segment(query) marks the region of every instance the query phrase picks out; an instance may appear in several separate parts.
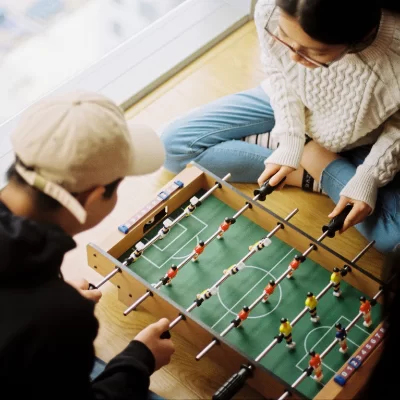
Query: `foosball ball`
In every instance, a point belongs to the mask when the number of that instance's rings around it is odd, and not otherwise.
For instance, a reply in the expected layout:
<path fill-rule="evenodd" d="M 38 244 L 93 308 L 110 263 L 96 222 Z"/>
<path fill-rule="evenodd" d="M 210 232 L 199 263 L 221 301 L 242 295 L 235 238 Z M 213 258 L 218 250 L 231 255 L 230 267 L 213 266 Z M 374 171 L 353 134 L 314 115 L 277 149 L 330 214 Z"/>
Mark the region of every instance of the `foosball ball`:
<path fill-rule="evenodd" d="M 280 217 L 268 209 L 268 196 L 273 196 L 274 188 L 267 183 L 254 191 L 254 197 L 248 197 L 229 184 L 229 174 L 221 179 L 193 162 L 160 191 L 152 201 L 123 223 L 100 245 L 89 243 L 87 247 L 88 264 L 105 277 L 91 288 L 99 288 L 108 280 L 118 287 L 119 300 L 126 304 L 125 316 L 134 311 L 145 310 L 158 318 L 167 317 L 171 322 L 164 338 L 175 332 L 187 338 L 199 351 L 193 355 L 194 362 L 202 362 L 203 357 L 209 357 L 220 365 L 228 381 L 216 392 L 209 395 L 214 399 L 232 399 L 246 383 L 268 399 L 303 398 L 339 399 L 352 383 L 352 376 L 371 359 L 381 345 L 385 333 L 380 313 L 381 282 L 356 264 L 367 253 L 373 242 L 361 248 L 351 261 L 329 248 L 329 241 L 334 240 L 352 206 L 348 205 L 342 213 L 322 226 L 320 238 L 313 238 L 296 225 L 296 216 L 302 211 L 295 208 L 288 216 Z"/>

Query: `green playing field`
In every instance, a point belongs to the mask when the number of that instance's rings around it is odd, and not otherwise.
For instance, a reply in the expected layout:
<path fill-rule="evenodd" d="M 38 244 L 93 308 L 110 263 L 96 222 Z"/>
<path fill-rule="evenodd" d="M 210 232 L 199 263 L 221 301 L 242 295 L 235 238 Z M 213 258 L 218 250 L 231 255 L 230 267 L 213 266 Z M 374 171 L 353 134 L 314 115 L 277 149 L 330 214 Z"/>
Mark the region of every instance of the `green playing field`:
<path fill-rule="evenodd" d="M 329 283 L 330 272 L 309 259 L 300 266 L 291 279 L 284 279 L 267 302 L 258 304 L 240 327 L 231 331 L 225 336 L 226 340 L 241 349 L 252 361 L 264 350 L 279 332 L 280 319 L 284 317 L 291 321 L 303 310 L 307 292 L 311 291 L 316 295 Z M 292 334 L 296 349 L 288 349 L 284 341 L 273 348 L 260 362 L 291 385 L 308 365 L 309 357 L 308 352 L 312 349 L 320 353 L 335 339 L 335 323 L 341 322 L 344 327 L 358 314 L 360 292 L 342 281 L 342 297 L 334 297 L 331 290 L 320 299 L 317 308 L 320 321 L 313 324 L 308 313 L 294 326 Z M 193 316 L 204 322 L 218 335 L 227 327 L 244 305 L 248 306 L 260 295 L 270 279 L 275 279 L 285 272 L 294 256 L 306 249 L 294 249 L 275 237 L 271 237 L 273 243 L 247 260 L 245 269 L 227 279 L 220 287 L 218 294 L 203 303 L 201 307 L 192 311 Z M 269 233 L 242 215 L 220 240 L 215 239 L 209 244 L 196 262 L 191 261 L 182 268 L 170 286 L 162 286 L 161 290 L 177 303 L 186 308 L 192 304 L 197 294 L 210 287 L 222 276 L 223 270 L 236 263 L 248 253 L 248 248 Z M 205 241 L 214 234 L 225 217 L 232 216 L 237 212 L 211 195 L 193 214 L 174 226 L 165 238 L 158 241 L 145 251 L 141 258 L 129 266 L 133 271 L 150 283 L 157 283 L 165 274 L 172 264 L 178 264 L 192 252 L 198 241 Z M 360 320 L 348 335 L 349 354 L 343 356 L 336 346 L 323 360 L 323 379 L 319 383 L 308 377 L 298 386 L 298 390 L 311 399 L 343 364 L 376 326 L 380 315 L 380 306 L 376 305 L 372 311 L 373 325 L 366 329 Z M 155 236 L 162 226 L 158 225 L 144 237 L 143 243 Z M 173 220 L 181 213 L 187 204 L 184 204 L 169 217 Z M 130 252 L 121 256 L 122 261 Z"/>

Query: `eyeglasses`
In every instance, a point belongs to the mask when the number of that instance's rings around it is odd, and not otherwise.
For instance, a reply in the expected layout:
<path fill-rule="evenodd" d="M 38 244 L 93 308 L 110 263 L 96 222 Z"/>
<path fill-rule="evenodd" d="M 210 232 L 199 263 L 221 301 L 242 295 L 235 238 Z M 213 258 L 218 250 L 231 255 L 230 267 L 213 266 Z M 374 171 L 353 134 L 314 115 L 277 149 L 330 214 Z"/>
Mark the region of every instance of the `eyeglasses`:
<path fill-rule="evenodd" d="M 274 39 L 286 47 L 292 52 L 296 54 L 307 61 L 313 65 L 318 67 L 329 68 L 329 66 L 333 63 L 338 61 L 344 57 L 349 51 L 349 49 L 345 49 L 338 57 L 331 61 L 327 63 L 322 63 L 311 58 L 302 52 L 297 50 L 292 46 L 287 43 L 273 33 L 272 33 L 268 27 L 271 18 L 275 13 L 277 7 L 275 7 L 270 15 L 264 28 L 267 33 Z"/>

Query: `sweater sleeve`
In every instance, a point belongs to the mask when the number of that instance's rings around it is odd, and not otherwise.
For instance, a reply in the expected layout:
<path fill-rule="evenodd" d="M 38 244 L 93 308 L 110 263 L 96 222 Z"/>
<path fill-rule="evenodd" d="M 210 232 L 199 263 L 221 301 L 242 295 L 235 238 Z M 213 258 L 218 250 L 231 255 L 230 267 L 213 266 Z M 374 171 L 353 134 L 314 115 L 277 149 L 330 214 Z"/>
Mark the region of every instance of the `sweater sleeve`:
<path fill-rule="evenodd" d="M 374 209 L 376 203 L 378 188 L 382 187 L 389 183 L 400 169 L 400 110 L 390 118 L 386 122 L 382 133 L 371 149 L 363 164 L 358 167 L 354 176 L 342 190 L 341 195 L 348 197 L 355 200 L 359 200 L 364 202 Z"/>
<path fill-rule="evenodd" d="M 282 46 L 273 39 L 265 30 L 265 25 L 275 6 L 275 1 L 269 0 L 259 0 L 256 6 L 255 13 L 255 22 L 261 49 L 261 59 L 266 73 L 266 77 L 261 86 L 269 97 L 271 106 L 274 112 L 275 124 L 271 134 L 275 136 L 280 145 L 278 147 L 264 163 L 273 163 L 292 167 L 297 169 L 299 166 L 305 142 L 305 109 L 303 104 L 289 83 L 283 71 L 283 67 L 279 59 L 272 54 L 271 49 L 274 46 Z M 274 21 L 270 20 L 270 26 L 274 26 Z"/>

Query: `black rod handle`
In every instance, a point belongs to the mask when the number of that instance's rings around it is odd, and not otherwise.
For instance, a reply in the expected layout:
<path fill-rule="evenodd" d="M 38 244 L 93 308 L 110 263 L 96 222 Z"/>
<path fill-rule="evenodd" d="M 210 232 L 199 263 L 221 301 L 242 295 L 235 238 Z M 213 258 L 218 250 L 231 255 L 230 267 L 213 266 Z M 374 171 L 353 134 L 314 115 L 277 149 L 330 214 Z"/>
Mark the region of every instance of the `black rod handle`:
<path fill-rule="evenodd" d="M 166 330 L 168 331 L 164 331 L 160 336 L 161 339 L 170 339 L 171 337 L 170 331 Z"/>
<path fill-rule="evenodd" d="M 329 232 L 327 236 L 331 238 L 335 237 L 335 233 L 343 227 L 344 222 L 351 210 L 352 210 L 353 206 L 352 204 L 348 203 L 345 207 L 340 214 L 331 219 L 331 220 L 328 224 L 323 226 L 322 230 L 324 234 L 327 230 Z"/>
<path fill-rule="evenodd" d="M 95 284 L 90 283 L 89 282 L 88 289 L 89 290 L 93 290 L 98 288 L 94 285 Z"/>
<path fill-rule="evenodd" d="M 259 189 L 255 189 L 253 193 L 254 193 L 254 197 L 255 196 L 259 195 L 259 198 L 257 200 L 261 201 L 265 201 L 267 195 L 271 194 L 274 190 L 282 184 L 286 179 L 286 177 L 285 177 L 275 186 L 268 185 L 271 178 L 265 181 Z"/>
<path fill-rule="evenodd" d="M 215 393 L 212 398 L 212 400 L 229 400 L 242 389 L 247 379 L 252 376 L 252 367 L 248 365 L 242 365 L 240 371 L 231 376 L 228 381 L 225 382 Z"/>

